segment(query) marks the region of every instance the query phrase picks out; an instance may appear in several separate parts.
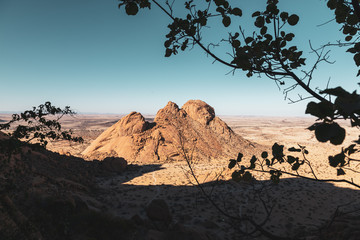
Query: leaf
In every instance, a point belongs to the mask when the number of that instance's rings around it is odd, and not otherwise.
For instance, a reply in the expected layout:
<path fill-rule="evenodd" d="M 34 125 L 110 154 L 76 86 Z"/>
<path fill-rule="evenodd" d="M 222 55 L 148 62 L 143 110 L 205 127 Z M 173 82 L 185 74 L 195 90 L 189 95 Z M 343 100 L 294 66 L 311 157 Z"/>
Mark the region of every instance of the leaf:
<path fill-rule="evenodd" d="M 235 36 L 232 36 L 232 39 L 234 39 L 238 38 L 240 34 L 237 32 L 233 35 Z"/>
<path fill-rule="evenodd" d="M 341 145 L 343 142 L 346 136 L 346 132 L 345 129 L 339 126 L 339 128 L 335 130 L 337 131 L 336 136 L 334 133 L 334 136 L 330 139 L 330 143 L 332 143 L 334 145 Z"/>
<path fill-rule="evenodd" d="M 139 9 L 137 4 L 134 2 L 129 2 L 127 5 L 126 3 L 125 10 L 128 15 L 135 15 L 137 14 Z"/>
<path fill-rule="evenodd" d="M 257 161 L 257 159 L 255 155 L 254 154 L 250 160 L 250 163 L 253 164 Z"/>
<path fill-rule="evenodd" d="M 356 144 L 351 144 L 351 145 L 344 149 L 344 153 L 345 152 L 349 155 L 350 155 L 358 151 L 359 150 L 355 149 Z"/>
<path fill-rule="evenodd" d="M 295 162 L 292 166 L 292 170 L 294 171 L 297 171 L 299 169 L 300 165 L 297 161 L 296 164 Z"/>
<path fill-rule="evenodd" d="M 164 46 L 167 48 L 169 48 L 172 42 L 170 39 L 168 41 L 167 39 L 164 43 Z"/>
<path fill-rule="evenodd" d="M 326 89 L 320 92 L 320 94 L 328 94 L 339 97 L 343 97 L 350 94 L 350 93 L 345 90 L 341 87 L 335 87 L 337 88 L 332 88 Z"/>
<path fill-rule="evenodd" d="M 292 14 L 288 19 L 288 21 L 289 25 L 293 26 L 297 24 L 299 20 L 299 16 L 295 15 L 297 14 Z"/>
<path fill-rule="evenodd" d="M 240 16 L 241 18 L 242 14 L 242 10 L 238 8 L 235 8 L 231 10 L 231 14 L 238 16 Z"/>
<path fill-rule="evenodd" d="M 243 157 L 243 154 L 241 153 L 239 153 L 236 161 L 238 162 L 242 162 L 241 161 Z"/>
<path fill-rule="evenodd" d="M 287 156 L 287 161 L 290 165 L 291 164 L 299 160 L 299 159 L 294 157 L 290 155 Z"/>
<path fill-rule="evenodd" d="M 358 50 L 354 48 L 350 48 L 345 52 L 348 52 L 353 53 L 353 54 L 358 52 Z"/>
<path fill-rule="evenodd" d="M 344 141 L 346 133 L 346 131 L 336 123 L 335 122 L 331 123 L 325 123 L 325 122 L 316 126 L 315 133 L 316 139 L 320 142 L 326 142 L 330 140 L 330 144 L 331 143 L 335 145 L 339 145 Z"/>
<path fill-rule="evenodd" d="M 262 151 L 261 157 L 265 159 L 266 158 L 268 157 L 268 154 L 265 150 L 263 153 Z"/>
<path fill-rule="evenodd" d="M 292 39 L 296 36 L 292 33 L 288 33 L 290 34 L 286 34 L 285 39 L 287 41 L 292 41 Z"/>
<path fill-rule="evenodd" d="M 261 28 L 260 33 L 261 35 L 265 35 L 267 32 L 267 27 L 265 26 Z"/>
<path fill-rule="evenodd" d="M 236 160 L 235 159 L 231 159 L 229 164 L 228 167 L 230 169 L 234 168 L 236 164 Z"/>
<path fill-rule="evenodd" d="M 336 8 L 337 2 L 337 0 L 329 0 L 327 4 L 328 8 L 332 10 Z"/>
<path fill-rule="evenodd" d="M 233 40 L 232 45 L 232 47 L 237 48 L 241 47 L 240 46 L 240 41 L 238 40 Z"/>
<path fill-rule="evenodd" d="M 230 17 L 226 16 L 224 16 L 222 22 L 225 27 L 226 27 L 230 26 L 231 22 L 231 21 Z"/>
<path fill-rule="evenodd" d="M 165 57 L 170 57 L 172 53 L 172 50 L 168 48 L 166 50 Z"/>
<path fill-rule="evenodd" d="M 254 23 L 256 27 L 261 28 L 264 26 L 265 22 L 265 20 L 263 16 L 260 16 L 256 18 L 255 23 Z"/>
<path fill-rule="evenodd" d="M 345 175 L 345 171 L 341 168 L 340 168 L 338 169 L 337 170 L 337 176 L 344 175 Z"/>
<path fill-rule="evenodd" d="M 257 11 L 253 13 L 252 16 L 252 17 L 256 17 L 260 15 L 260 11 Z"/>
<path fill-rule="evenodd" d="M 272 154 L 274 158 L 281 162 L 283 161 L 283 157 L 284 157 L 283 151 L 284 145 L 280 145 L 276 143 L 274 143 L 274 145 L 272 147 Z"/>
<path fill-rule="evenodd" d="M 288 151 L 295 152 L 301 152 L 301 149 L 296 148 L 292 147 L 288 149 Z"/>
<path fill-rule="evenodd" d="M 346 36 L 345 39 L 345 41 L 351 41 L 352 40 L 352 36 Z"/>
<path fill-rule="evenodd" d="M 357 66 L 360 66 L 360 54 L 358 53 L 359 54 L 355 54 L 354 57 L 353 56 L 355 62 Z"/>
<path fill-rule="evenodd" d="M 252 42 L 253 41 L 255 40 L 251 37 L 247 37 L 245 40 L 245 43 L 248 44 Z"/>
<path fill-rule="evenodd" d="M 224 14 L 225 13 L 225 9 L 221 7 L 219 7 L 215 10 L 218 12 L 222 14 Z"/>
<path fill-rule="evenodd" d="M 342 152 L 334 156 L 330 156 L 328 157 L 330 166 L 335 167 L 340 166 L 338 165 L 343 166 L 344 166 L 345 162 L 345 154 Z"/>
<path fill-rule="evenodd" d="M 309 103 L 308 104 L 305 113 L 308 114 L 310 114 L 319 118 L 320 119 L 325 119 L 323 118 L 328 117 L 332 118 L 334 114 L 334 110 L 331 104 L 332 103 L 322 102 L 319 103 L 311 102 Z"/>
<path fill-rule="evenodd" d="M 202 26 L 206 26 L 207 22 L 207 18 L 205 17 L 203 17 L 199 19 L 201 27 Z"/>
<path fill-rule="evenodd" d="M 286 12 L 282 12 L 280 15 L 280 17 L 283 21 L 287 19 L 288 17 L 288 13 Z"/>

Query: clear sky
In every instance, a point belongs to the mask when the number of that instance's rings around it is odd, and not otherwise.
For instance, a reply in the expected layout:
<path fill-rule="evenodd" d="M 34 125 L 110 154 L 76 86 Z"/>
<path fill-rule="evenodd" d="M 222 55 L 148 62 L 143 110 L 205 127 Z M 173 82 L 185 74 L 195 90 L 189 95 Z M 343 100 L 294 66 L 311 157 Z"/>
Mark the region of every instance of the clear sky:
<path fill-rule="evenodd" d="M 118 10 L 118 0 L 0 0 L 0 111 L 22 111 L 47 101 L 61 107 L 68 105 L 80 113 L 128 113 L 132 111 L 138 111 L 144 114 L 153 114 L 171 100 L 180 106 L 190 99 L 201 99 L 213 106 L 218 115 L 247 115 L 302 116 L 305 110 L 306 102 L 289 105 L 275 83 L 265 78 L 255 77 L 248 79 L 240 70 L 233 75 L 225 75 L 231 70 L 207 57 L 198 47 L 169 58 L 164 57 L 164 44 L 169 18 L 154 6 L 151 11 L 145 10 L 134 16 L 127 16 L 123 9 Z M 299 43 L 307 56 L 310 50 L 308 41 L 310 38 L 315 46 L 345 38 L 338 30 L 340 26 L 333 22 L 320 27 L 315 26 L 334 18 L 332 12 L 327 8 L 325 0 L 280 0 L 280 8 L 299 15 L 300 23 L 294 29 L 296 36 L 294 43 Z M 330 76 L 332 86 L 340 85 L 349 90 L 356 89 L 358 80 L 355 78 L 357 71 L 351 54 L 343 53 L 346 49 L 333 49 L 331 55 L 334 65 L 321 64 L 311 85 L 324 88 Z M 255 9 L 263 9 L 265 0 L 236 1 L 245 13 L 239 21 L 249 34 L 254 30 L 253 23 L 249 17 Z M 216 43 L 227 37 L 219 26 L 206 30 L 205 37 Z M 298 93 L 303 94 L 300 89 L 292 92 L 291 97 L 295 100 Z M 226 49 L 219 47 L 217 51 L 226 53 Z M 175 0 L 181 6 L 184 1 Z"/>

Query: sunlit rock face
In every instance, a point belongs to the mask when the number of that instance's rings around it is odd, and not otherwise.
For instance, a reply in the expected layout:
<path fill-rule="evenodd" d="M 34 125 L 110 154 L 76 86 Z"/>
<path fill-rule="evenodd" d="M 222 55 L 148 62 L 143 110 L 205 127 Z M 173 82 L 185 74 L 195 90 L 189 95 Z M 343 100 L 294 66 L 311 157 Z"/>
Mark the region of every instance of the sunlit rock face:
<path fill-rule="evenodd" d="M 239 151 L 253 153 L 256 145 L 248 141 L 233 132 L 227 124 L 215 115 L 215 110 L 208 104 L 200 100 L 189 100 L 180 109 L 176 103 L 170 102 L 163 108 L 158 111 L 152 123 L 145 121 L 145 118 L 139 113 L 133 112 L 124 117 L 101 134 L 83 153 L 84 157 L 89 160 L 96 159 L 101 160 L 107 157 L 123 157 L 129 162 L 139 162 L 146 163 L 183 160 L 185 152 L 188 157 L 199 160 L 211 160 L 223 158 L 234 158 Z"/>

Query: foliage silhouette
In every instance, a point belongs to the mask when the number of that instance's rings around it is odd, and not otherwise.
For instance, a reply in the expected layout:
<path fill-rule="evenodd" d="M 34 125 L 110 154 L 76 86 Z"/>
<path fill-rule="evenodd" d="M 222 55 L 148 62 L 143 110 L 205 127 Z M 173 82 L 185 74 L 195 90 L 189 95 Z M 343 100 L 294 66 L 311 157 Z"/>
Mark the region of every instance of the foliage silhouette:
<path fill-rule="evenodd" d="M 67 106 L 63 109 L 54 106 L 49 102 L 45 102 L 45 103 L 19 114 L 13 114 L 11 120 L 6 123 L 0 124 L 0 131 L 4 131 L 9 130 L 12 125 L 16 124 L 15 129 L 6 134 L 11 138 L 5 141 L 0 150 L 10 152 L 18 147 L 16 144 L 21 145 L 22 143 L 17 140 L 22 140 L 27 143 L 35 143 L 39 146 L 44 147 L 47 145 L 49 140 L 65 140 L 82 143 L 83 139 L 80 137 L 72 137 L 72 130 L 66 131 L 62 131 L 61 125 L 59 121 L 63 116 L 68 115 L 72 116 L 76 113 Z"/>
<path fill-rule="evenodd" d="M 213 43 L 205 45 L 202 33 L 204 29 L 210 27 L 210 23 L 218 24 L 226 29 L 237 23 L 243 12 L 238 6 L 233 6 L 228 0 L 210 0 L 198 1 L 190 0 L 183 3 L 187 13 L 185 17 L 176 17 L 173 4 L 168 1 L 161 3 L 157 0 L 119 0 L 119 9 L 124 5 L 127 15 L 135 15 L 144 8 L 150 9 L 152 5 L 159 7 L 170 19 L 169 32 L 166 36 L 165 47 L 165 57 L 169 57 L 196 45 L 198 46 L 217 62 L 229 67 L 234 74 L 237 69 L 244 71 L 249 78 L 255 75 L 264 76 L 274 81 L 279 87 L 290 83 L 284 90 L 285 97 L 293 103 L 311 98 L 315 100 L 308 103 L 305 113 L 317 117 L 316 122 L 307 129 L 314 132 L 318 142 L 329 142 L 335 146 L 343 144 L 346 134 L 345 129 L 339 125 L 338 120 L 342 119 L 349 120 L 352 127 L 360 127 L 360 96 L 355 90 L 351 93 L 340 87 L 331 88 L 327 87 L 320 91 L 311 84 L 315 70 L 320 63 L 329 63 L 329 47 L 346 47 L 346 51 L 352 54 L 356 68 L 360 66 L 360 2 L 355 0 L 327 0 L 327 7 L 334 12 L 334 18 L 345 36 L 344 41 L 341 40 L 315 48 L 309 43 L 316 60 L 310 65 L 304 55 L 299 46 L 291 44 L 296 34 L 287 31 L 296 26 L 301 20 L 298 15 L 283 11 L 278 8 L 279 0 L 267 0 L 266 8 L 253 12 L 252 16 L 254 24 L 257 29 L 250 35 L 246 35 L 245 29 L 239 24 L 239 31 L 231 32 L 221 41 L 229 45 L 231 52 L 227 55 L 216 54 L 209 48 L 217 45 Z M 272 157 L 266 152 L 261 153 L 261 158 L 252 155 L 247 164 L 242 164 L 243 153 L 239 153 L 238 158 L 230 160 L 228 167 L 234 170 L 231 177 L 236 181 L 249 181 L 253 179 L 252 171 L 267 172 L 274 183 L 278 183 L 284 174 L 322 182 L 345 182 L 360 189 L 360 184 L 351 181 L 335 179 L 318 179 L 307 157 L 308 151 L 305 146 L 292 147 L 288 148 L 289 154 L 284 153 L 284 145 L 276 143 L 272 146 Z M 329 165 L 337 169 L 337 176 L 346 174 L 345 168 L 355 172 L 356 170 L 350 168 L 350 162 L 359 160 L 352 158 L 351 155 L 359 152 L 360 138 L 348 147 L 342 149 L 340 153 L 329 157 Z M 299 87 L 306 91 L 308 96 L 293 100 L 288 97 L 288 93 Z M 312 176 L 302 176 L 297 171 L 305 166 L 309 167 Z M 290 171 L 285 171 L 280 168 L 284 164 L 290 165 Z M 300 158 L 291 153 L 300 153 Z M 310 70 L 306 70 L 305 66 L 310 66 Z M 359 69 L 356 76 L 360 75 Z"/>
<path fill-rule="evenodd" d="M 300 101 L 311 98 L 317 99 L 308 103 L 305 113 L 315 116 L 318 120 L 308 129 L 314 132 L 318 141 L 339 145 L 343 143 L 347 132 L 336 121 L 340 119 L 349 119 L 352 127 L 360 127 L 360 95 L 355 91 L 351 93 L 340 87 L 328 88 L 321 91 L 311 85 L 314 71 L 321 62 L 330 63 L 327 49 L 334 46 L 347 47 L 347 52 L 354 54 L 354 61 L 356 66 L 360 66 L 360 42 L 359 38 L 360 20 L 360 5 L 359 1 L 327 0 L 327 7 L 334 12 L 336 22 L 340 25 L 346 40 L 327 44 L 316 49 L 310 44 L 313 53 L 316 57 L 316 61 L 312 64 L 307 64 L 307 60 L 298 46 L 292 44 L 295 34 L 286 30 L 296 26 L 301 19 L 298 15 L 283 11 L 278 8 L 279 0 L 268 0 L 264 10 L 259 9 L 252 14 L 254 25 L 258 30 L 247 36 L 245 30 L 239 24 L 239 31 L 229 33 L 222 41 L 230 45 L 232 52 L 223 58 L 211 51 L 209 46 L 217 46 L 211 42 L 206 48 L 202 35 L 204 29 L 210 27 L 209 19 L 214 19 L 210 22 L 216 24 L 214 18 L 218 20 L 218 24 L 226 28 L 237 23 L 238 19 L 242 17 L 242 10 L 236 6 L 232 6 L 230 2 L 225 0 L 186 1 L 184 5 L 187 15 L 183 18 L 175 16 L 175 8 L 167 0 L 163 5 L 156 0 L 120 0 L 119 7 L 125 6 L 127 15 L 137 15 L 140 9 L 149 8 L 153 5 L 158 7 L 169 17 L 171 22 L 168 26 L 170 32 L 166 35 L 165 48 L 165 58 L 178 54 L 179 49 L 183 51 L 189 47 L 197 45 L 216 61 L 228 66 L 234 72 L 238 69 L 245 71 L 250 78 L 255 74 L 266 77 L 272 80 L 278 85 L 291 84 L 284 91 L 285 97 L 292 102 Z M 298 100 L 292 100 L 286 96 L 291 91 L 298 87 L 302 88 L 310 95 L 306 97 L 299 96 Z M 350 145 L 354 152 L 359 152 L 358 145 Z M 344 174 L 345 172 L 341 164 L 339 173 Z M 300 164 L 296 162 L 293 168 L 297 169 Z M 310 65 L 310 71 L 303 67 Z M 277 160 L 282 161 L 280 155 Z M 340 154 L 345 154 L 343 149 Z M 334 159 L 334 155 L 328 158 Z"/>

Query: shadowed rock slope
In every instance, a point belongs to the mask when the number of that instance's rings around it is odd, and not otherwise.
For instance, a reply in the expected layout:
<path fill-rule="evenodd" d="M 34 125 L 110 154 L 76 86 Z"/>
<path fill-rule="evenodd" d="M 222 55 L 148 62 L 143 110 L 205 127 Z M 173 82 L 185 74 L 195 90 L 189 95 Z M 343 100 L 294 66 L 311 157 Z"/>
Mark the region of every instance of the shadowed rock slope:
<path fill-rule="evenodd" d="M 131 162 L 152 162 L 178 160 L 184 159 L 184 152 L 190 157 L 195 160 L 209 160 L 223 158 L 232 158 L 236 157 L 238 152 L 253 154 L 256 149 L 256 145 L 236 134 L 233 131 L 226 123 L 216 116 L 213 108 L 204 102 L 199 100 L 191 100 L 183 105 L 181 109 L 174 102 L 169 102 L 164 108 L 160 109 L 152 123 L 145 121 L 144 117 L 139 113 L 133 112 L 124 117 L 105 131 L 83 152 L 83 156 L 87 159 L 103 159 L 110 156 L 122 157 Z"/>

